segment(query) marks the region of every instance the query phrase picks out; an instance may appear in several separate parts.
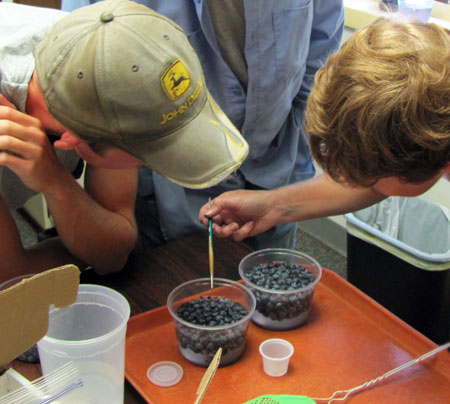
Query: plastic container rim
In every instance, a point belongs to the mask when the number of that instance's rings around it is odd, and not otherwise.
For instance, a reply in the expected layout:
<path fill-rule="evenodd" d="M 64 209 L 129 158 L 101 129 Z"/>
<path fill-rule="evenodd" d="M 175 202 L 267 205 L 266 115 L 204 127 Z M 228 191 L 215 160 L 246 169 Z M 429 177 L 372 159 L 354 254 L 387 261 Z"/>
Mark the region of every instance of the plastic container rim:
<path fill-rule="evenodd" d="M 369 225 L 355 216 L 352 212 L 344 215 L 345 219 L 357 229 L 362 230 L 386 243 L 390 244 L 399 249 L 409 254 L 417 259 L 433 264 L 434 263 L 450 263 L 450 252 L 444 253 L 429 254 L 411 247 L 407 244 L 399 240 L 389 236 L 383 232 Z M 363 238 L 362 234 L 361 236 L 354 234 L 357 237 L 365 241 L 371 241 Z"/>
<path fill-rule="evenodd" d="M 259 351 L 262 356 L 275 362 L 281 362 L 292 357 L 295 351 L 294 346 L 290 342 L 285 339 L 279 338 L 271 338 L 263 341 L 259 346 Z M 289 353 L 286 355 L 282 357 L 276 357 L 270 356 L 263 352 L 264 346 L 271 343 L 278 343 L 283 345 L 289 348 Z"/>
<path fill-rule="evenodd" d="M 314 288 L 320 280 L 322 275 L 322 268 L 317 260 L 308 255 L 295 250 L 280 248 L 267 248 L 269 249 L 264 249 L 253 252 L 244 257 L 240 262 L 238 268 L 240 276 L 246 283 L 255 289 L 270 293 L 283 295 L 286 294 L 291 294 L 300 292 Z M 277 290 L 265 288 L 257 285 L 252 282 L 244 275 L 243 270 L 243 266 L 247 260 L 251 258 L 256 255 L 263 255 L 269 253 L 282 253 L 299 256 L 306 259 L 310 260 L 313 265 L 317 267 L 319 272 L 317 276 L 314 281 L 306 286 L 297 289 L 287 290 Z"/>
<path fill-rule="evenodd" d="M 250 320 L 256 308 L 256 299 L 252 292 L 244 285 L 243 285 L 238 282 L 223 278 L 214 278 L 214 285 L 218 282 L 223 283 L 219 286 L 225 286 L 229 285 L 236 286 L 241 289 L 250 297 L 251 305 L 248 314 L 238 321 L 222 326 L 200 326 L 181 319 L 173 310 L 171 306 L 172 301 L 175 294 L 184 287 L 185 287 L 191 284 L 202 282 L 209 283 L 211 278 L 198 278 L 181 284 L 172 290 L 169 295 L 167 301 L 167 308 L 174 319 L 184 325 L 198 330 L 217 331 L 232 328 Z"/>
<path fill-rule="evenodd" d="M 125 315 L 120 324 L 111 331 L 101 336 L 97 337 L 72 341 L 63 340 L 45 335 L 38 343 L 43 342 L 47 342 L 56 343 L 63 346 L 74 346 L 82 344 L 87 345 L 93 345 L 101 341 L 112 337 L 121 332 L 126 326 L 130 316 L 130 306 L 128 300 L 119 292 L 111 288 L 99 285 L 91 284 L 81 284 L 79 288 L 78 294 L 98 294 L 105 295 L 97 292 L 106 291 L 110 292 L 121 300 L 126 312 Z M 55 307 L 48 312 L 50 313 L 56 310 L 65 309 Z M 80 292 L 80 288 L 87 289 Z"/>

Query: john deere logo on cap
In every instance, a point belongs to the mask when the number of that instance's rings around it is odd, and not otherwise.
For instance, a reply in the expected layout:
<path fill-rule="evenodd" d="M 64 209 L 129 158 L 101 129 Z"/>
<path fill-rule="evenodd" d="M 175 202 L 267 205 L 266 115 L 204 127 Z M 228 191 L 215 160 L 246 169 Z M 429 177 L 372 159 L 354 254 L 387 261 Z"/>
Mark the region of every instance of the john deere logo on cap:
<path fill-rule="evenodd" d="M 165 92 L 171 100 L 175 100 L 184 94 L 188 89 L 190 87 L 191 79 L 189 72 L 186 67 L 181 60 L 177 60 L 166 70 L 161 79 L 162 86 Z"/>

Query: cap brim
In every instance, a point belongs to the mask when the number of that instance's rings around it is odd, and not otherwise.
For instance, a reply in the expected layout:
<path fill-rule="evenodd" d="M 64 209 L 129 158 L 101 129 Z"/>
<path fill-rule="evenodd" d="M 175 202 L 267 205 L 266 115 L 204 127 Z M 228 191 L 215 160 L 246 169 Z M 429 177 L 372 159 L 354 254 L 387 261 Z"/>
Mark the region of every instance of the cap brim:
<path fill-rule="evenodd" d="M 145 162 L 145 164 L 161 175 L 176 183 L 189 188 L 206 188 L 216 185 L 233 172 L 238 169 L 248 154 L 248 144 L 242 136 L 208 93 L 208 98 L 202 110 L 195 118 L 182 128 L 162 138 L 153 140 L 145 144 L 140 144 L 135 148 L 128 145 L 123 148 Z"/>

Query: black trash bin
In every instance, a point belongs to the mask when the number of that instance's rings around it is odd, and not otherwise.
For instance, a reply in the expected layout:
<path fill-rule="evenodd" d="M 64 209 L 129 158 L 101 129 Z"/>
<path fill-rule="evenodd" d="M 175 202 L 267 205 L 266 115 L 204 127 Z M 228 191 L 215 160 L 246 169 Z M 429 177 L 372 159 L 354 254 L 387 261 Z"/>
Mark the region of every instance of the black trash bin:
<path fill-rule="evenodd" d="M 447 342 L 450 338 L 450 214 L 447 208 L 419 198 L 391 197 L 377 204 L 365 209 L 345 215 L 347 222 L 347 250 L 348 280 L 357 287 L 416 329 L 438 344 Z"/>

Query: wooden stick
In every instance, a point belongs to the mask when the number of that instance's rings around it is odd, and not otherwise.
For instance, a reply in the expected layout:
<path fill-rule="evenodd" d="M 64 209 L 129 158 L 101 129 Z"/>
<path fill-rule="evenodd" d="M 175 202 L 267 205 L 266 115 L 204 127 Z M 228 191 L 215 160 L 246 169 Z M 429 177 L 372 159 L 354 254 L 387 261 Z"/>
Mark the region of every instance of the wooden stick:
<path fill-rule="evenodd" d="M 201 381 L 196 393 L 197 397 L 194 404 L 200 404 L 203 398 L 210 383 L 213 378 L 218 367 L 220 362 L 222 351 L 221 346 L 216 353 L 210 364 L 207 369 Z"/>

